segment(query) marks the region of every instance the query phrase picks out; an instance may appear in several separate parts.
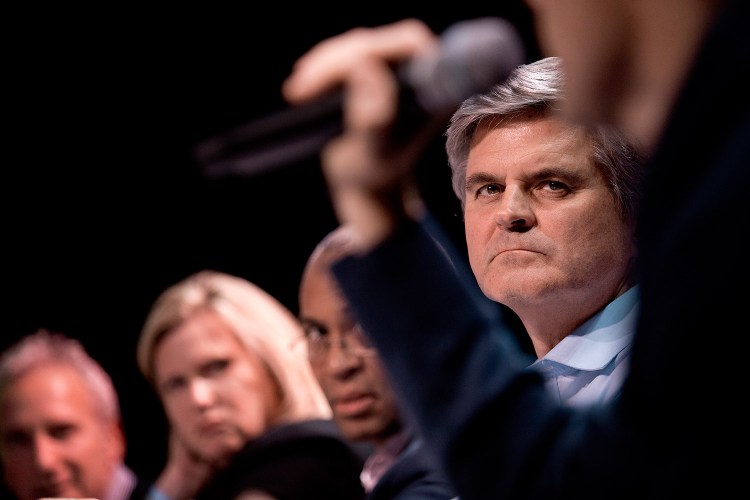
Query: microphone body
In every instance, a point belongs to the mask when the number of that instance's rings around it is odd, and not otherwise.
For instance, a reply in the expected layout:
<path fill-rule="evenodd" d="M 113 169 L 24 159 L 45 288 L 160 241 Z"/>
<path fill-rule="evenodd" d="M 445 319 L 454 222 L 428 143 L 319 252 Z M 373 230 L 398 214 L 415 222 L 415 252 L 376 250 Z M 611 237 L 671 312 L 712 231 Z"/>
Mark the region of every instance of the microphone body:
<path fill-rule="evenodd" d="M 525 51 L 520 37 L 512 24 L 503 18 L 488 17 L 455 23 L 441 34 L 438 51 L 406 61 L 396 69 L 400 90 L 399 112 L 394 125 L 394 138 L 407 140 L 410 133 L 436 115 L 455 109 L 467 98 L 505 80 L 512 70 L 524 61 Z M 249 177 L 280 167 L 318 156 L 325 144 L 343 132 L 342 91 L 338 89 L 313 102 L 291 107 L 248 123 L 199 143 L 194 150 L 194 155 L 204 175 L 211 178 L 232 176 Z"/>

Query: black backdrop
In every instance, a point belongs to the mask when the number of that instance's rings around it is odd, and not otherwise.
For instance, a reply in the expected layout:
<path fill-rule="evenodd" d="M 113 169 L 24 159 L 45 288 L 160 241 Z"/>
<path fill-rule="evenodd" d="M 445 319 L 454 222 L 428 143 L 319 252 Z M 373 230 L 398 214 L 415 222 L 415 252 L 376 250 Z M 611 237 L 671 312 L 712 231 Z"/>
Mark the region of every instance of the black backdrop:
<path fill-rule="evenodd" d="M 252 178 L 208 179 L 201 175 L 191 150 L 202 139 L 285 107 L 278 90 L 293 61 L 315 42 L 358 25 L 374 26 L 408 16 L 420 17 L 438 31 L 459 20 L 489 15 L 506 17 L 517 25 L 527 45 L 529 61 L 538 57 L 528 13 L 521 1 L 507 1 L 492 9 L 458 8 L 444 10 L 348 7 L 270 7 L 267 13 L 254 12 L 251 7 L 198 6 L 173 10 L 75 10 L 13 12 L 7 20 L 14 28 L 4 62 L 3 248 L 4 320 L 1 348 L 42 326 L 81 339 L 89 352 L 109 370 L 119 391 L 128 446 L 127 462 L 142 475 L 155 478 L 166 456 L 166 427 L 159 403 L 136 369 L 134 349 L 138 333 L 150 303 L 163 288 L 202 268 L 212 268 L 243 276 L 269 291 L 296 313 L 296 287 L 306 257 L 320 238 L 336 225 L 316 159 L 306 160 Z M 420 168 L 420 179 L 429 204 L 461 246 L 464 240 L 458 205 L 452 193 L 440 137 Z"/>

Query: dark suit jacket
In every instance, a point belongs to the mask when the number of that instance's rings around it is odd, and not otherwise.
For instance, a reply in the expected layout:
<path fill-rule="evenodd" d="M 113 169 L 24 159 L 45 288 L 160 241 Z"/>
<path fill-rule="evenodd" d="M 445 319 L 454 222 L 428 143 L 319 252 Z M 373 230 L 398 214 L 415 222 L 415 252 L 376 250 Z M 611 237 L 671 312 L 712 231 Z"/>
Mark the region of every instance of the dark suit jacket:
<path fill-rule="evenodd" d="M 146 500 L 153 485 L 151 482 L 139 477 L 136 478 L 136 483 L 133 490 L 129 496 L 127 500 Z"/>
<path fill-rule="evenodd" d="M 579 410 L 557 407 L 544 391 L 541 377 L 526 368 L 529 360 L 512 339 L 507 319 L 482 295 L 469 269 L 433 220 L 405 226 L 367 256 L 348 258 L 334 265 L 335 274 L 363 326 L 373 337 L 400 396 L 414 416 L 425 440 L 436 450 L 462 499 L 523 498 L 642 498 L 727 497 L 744 487 L 745 475 L 737 472 L 736 457 L 743 456 L 747 423 L 744 411 L 737 411 L 747 392 L 736 349 L 750 334 L 747 313 L 750 250 L 747 245 L 750 198 L 750 17 L 746 0 L 729 0 L 716 25 L 708 34 L 652 162 L 639 217 L 639 242 L 642 301 L 640 318 L 633 346 L 631 371 L 619 399 L 604 406 Z M 432 238 L 440 240 L 454 258 L 455 272 Z"/>
<path fill-rule="evenodd" d="M 426 450 L 422 440 L 414 438 L 380 479 L 368 496 L 368 500 L 449 500 L 455 498 L 457 495 L 441 470 L 440 465 Z"/>
<path fill-rule="evenodd" d="M 256 490 L 264 491 L 278 500 L 355 500 L 364 498 L 365 494 L 359 478 L 364 461 L 363 453 L 349 445 L 341 435 L 333 420 L 312 420 L 277 427 L 266 432 L 263 436 L 248 443 L 227 468 L 216 475 L 196 498 L 200 500 L 217 500 L 232 499 L 241 492 Z"/>

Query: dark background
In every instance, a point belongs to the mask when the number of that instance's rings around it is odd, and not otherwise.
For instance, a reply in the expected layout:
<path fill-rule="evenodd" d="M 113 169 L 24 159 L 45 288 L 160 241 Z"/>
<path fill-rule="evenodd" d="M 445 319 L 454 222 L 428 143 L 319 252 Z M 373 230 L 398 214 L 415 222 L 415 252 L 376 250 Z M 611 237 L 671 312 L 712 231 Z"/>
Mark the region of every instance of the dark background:
<path fill-rule="evenodd" d="M 269 6 L 262 15 L 249 5 L 233 7 L 199 5 L 190 10 L 184 5 L 174 10 L 75 10 L 71 9 L 15 12 L 5 20 L 13 29 L 3 62 L 4 156 L 2 175 L 4 326 L 0 349 L 42 326 L 81 339 L 89 352 L 110 372 L 119 392 L 129 447 L 127 461 L 140 474 L 154 479 L 166 457 L 166 426 L 158 401 L 138 372 L 135 361 L 135 342 L 150 304 L 163 289 L 198 269 L 211 268 L 243 276 L 264 288 L 297 313 L 297 283 L 306 258 L 319 239 L 336 225 L 316 158 L 305 160 L 250 178 L 207 179 L 193 158 L 193 147 L 201 140 L 286 107 L 278 91 L 294 60 L 316 42 L 356 26 L 374 26 L 409 16 L 421 18 L 438 32 L 459 20 L 491 15 L 513 20 L 527 45 L 528 61 L 538 58 L 529 15 L 521 1 L 507 1 L 494 8 L 417 9 L 352 6 Z M 450 174 L 439 137 L 418 171 L 427 202 L 462 249 L 463 237 L 459 206 L 450 189 Z"/>

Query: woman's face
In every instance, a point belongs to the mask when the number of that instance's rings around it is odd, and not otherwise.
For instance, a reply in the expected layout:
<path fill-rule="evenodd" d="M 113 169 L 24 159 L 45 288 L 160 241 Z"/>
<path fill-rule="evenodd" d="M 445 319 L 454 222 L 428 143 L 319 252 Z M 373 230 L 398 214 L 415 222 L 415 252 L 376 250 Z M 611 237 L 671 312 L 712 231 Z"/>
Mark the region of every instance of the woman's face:
<path fill-rule="evenodd" d="M 168 418 L 177 436 L 189 451 L 212 463 L 223 464 L 249 440 L 264 433 L 278 412 L 281 397 L 278 385 L 258 355 L 245 347 L 225 322 L 216 313 L 204 309 L 165 336 L 155 347 L 154 360 L 156 385 Z"/>

